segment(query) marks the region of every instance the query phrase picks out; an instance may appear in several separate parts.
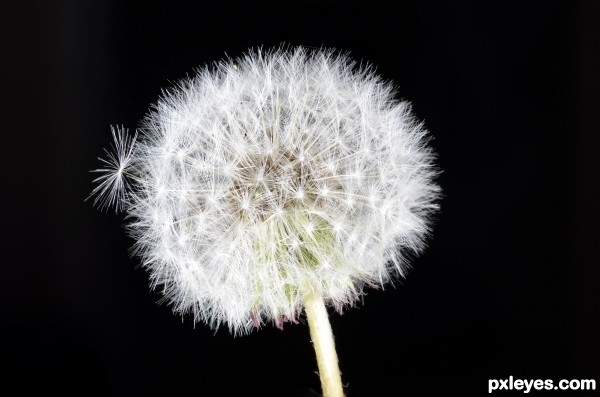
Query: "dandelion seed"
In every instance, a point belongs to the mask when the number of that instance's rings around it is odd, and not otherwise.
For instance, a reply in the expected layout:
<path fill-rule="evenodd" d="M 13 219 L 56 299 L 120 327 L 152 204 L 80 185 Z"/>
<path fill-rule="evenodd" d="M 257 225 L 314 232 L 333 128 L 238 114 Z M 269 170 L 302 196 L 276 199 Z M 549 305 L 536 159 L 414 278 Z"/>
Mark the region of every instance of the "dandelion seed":
<path fill-rule="evenodd" d="M 137 137 L 137 133 L 132 136 L 127 135 L 127 129 L 111 128 L 113 139 L 110 151 L 106 150 L 106 158 L 99 159 L 103 164 L 103 168 L 98 169 L 91 171 L 103 174 L 92 181 L 98 184 L 87 199 L 91 197 L 95 196 L 93 204 L 102 210 L 113 206 L 117 212 L 125 205 L 128 185 L 127 178 L 124 173 L 133 159 L 133 150 Z"/>

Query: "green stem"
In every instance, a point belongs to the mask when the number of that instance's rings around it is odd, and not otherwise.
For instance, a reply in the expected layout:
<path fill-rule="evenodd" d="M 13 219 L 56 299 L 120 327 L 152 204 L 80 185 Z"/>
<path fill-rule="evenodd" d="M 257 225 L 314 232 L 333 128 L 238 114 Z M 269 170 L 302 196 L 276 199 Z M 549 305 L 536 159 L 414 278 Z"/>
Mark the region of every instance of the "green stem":
<path fill-rule="evenodd" d="M 324 301 L 322 295 L 308 287 L 303 291 L 306 316 L 309 324 L 311 337 L 315 351 L 318 365 L 323 397 L 342 397 L 344 396 L 336 351 L 332 331 Z"/>

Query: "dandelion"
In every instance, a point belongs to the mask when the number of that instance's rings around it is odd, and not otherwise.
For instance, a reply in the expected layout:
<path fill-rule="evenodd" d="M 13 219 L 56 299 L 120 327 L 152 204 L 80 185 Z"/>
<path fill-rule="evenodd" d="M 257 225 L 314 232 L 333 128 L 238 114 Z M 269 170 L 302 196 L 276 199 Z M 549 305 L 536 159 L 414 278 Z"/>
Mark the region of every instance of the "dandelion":
<path fill-rule="evenodd" d="M 115 144 L 94 190 L 97 205 L 121 207 L 128 213 L 128 229 L 136 241 L 134 250 L 150 273 L 152 287 L 160 289 L 175 311 L 189 314 L 215 328 L 225 324 L 234 335 L 245 334 L 269 322 L 281 328 L 285 322 L 297 322 L 304 308 L 316 349 L 324 396 L 343 395 L 326 303 L 340 310 L 355 303 L 367 286 L 382 286 L 405 273 L 408 255 L 421 252 L 439 191 L 426 131 L 411 113 L 410 104 L 394 99 L 394 86 L 378 77 L 370 67 L 359 66 L 349 58 L 332 51 L 297 48 L 250 52 L 241 59 L 225 61 L 198 71 L 197 76 L 184 80 L 163 95 L 142 123 L 138 137 L 129 138 L 120 130 L 113 132 Z"/>

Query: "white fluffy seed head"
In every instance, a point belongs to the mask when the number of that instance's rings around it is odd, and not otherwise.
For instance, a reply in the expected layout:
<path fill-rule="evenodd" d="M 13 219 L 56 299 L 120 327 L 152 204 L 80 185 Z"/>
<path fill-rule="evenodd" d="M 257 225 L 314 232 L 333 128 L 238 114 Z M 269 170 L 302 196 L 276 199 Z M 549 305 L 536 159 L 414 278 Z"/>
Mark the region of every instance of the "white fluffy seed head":
<path fill-rule="evenodd" d="M 196 76 L 181 82 L 159 100 L 142 125 L 140 141 L 116 135 L 118 153 L 95 191 L 125 207 L 130 219 L 129 229 L 136 240 L 135 250 L 150 273 L 153 287 L 160 288 L 176 312 L 192 312 L 196 319 L 216 327 L 225 323 L 233 334 L 244 334 L 266 322 L 281 324 L 298 318 L 303 306 L 302 290 L 317 289 L 328 302 L 339 308 L 354 303 L 367 285 L 382 285 L 404 272 L 407 254 L 421 251 L 430 215 L 437 207 L 438 187 L 434 182 L 433 154 L 426 145 L 427 133 L 411 114 L 409 103 L 394 100 L 393 86 L 377 77 L 370 68 L 359 67 L 347 57 L 328 50 L 310 51 L 298 48 L 251 52 L 236 61 L 226 60 L 213 67 L 200 70 Z M 124 178 L 130 182 L 127 194 L 123 194 Z"/>

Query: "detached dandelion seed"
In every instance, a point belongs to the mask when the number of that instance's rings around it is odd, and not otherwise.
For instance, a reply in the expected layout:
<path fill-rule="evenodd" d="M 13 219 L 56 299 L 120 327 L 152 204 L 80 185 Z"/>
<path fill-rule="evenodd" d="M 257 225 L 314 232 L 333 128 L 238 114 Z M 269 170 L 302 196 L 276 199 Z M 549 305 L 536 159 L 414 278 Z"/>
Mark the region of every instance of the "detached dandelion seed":
<path fill-rule="evenodd" d="M 269 322 L 281 328 L 285 322 L 296 322 L 305 309 L 316 351 L 324 396 L 342 396 L 343 392 L 325 303 L 340 309 L 354 304 L 367 286 L 383 285 L 404 274 L 407 254 L 417 254 L 423 249 L 431 214 L 436 210 L 439 189 L 435 182 L 434 156 L 427 144 L 427 132 L 411 113 L 409 103 L 394 100 L 394 86 L 378 77 L 370 67 L 360 67 L 348 57 L 329 50 L 281 49 L 266 52 L 261 50 L 199 70 L 196 76 L 182 81 L 160 99 L 147 116 L 139 130 L 140 138 L 127 136 L 122 129 L 113 130 L 115 143 L 105 162 L 93 193 L 96 205 L 126 210 L 129 219 L 128 230 L 135 239 L 135 250 L 150 273 L 152 287 L 159 288 L 176 312 L 187 313 L 215 328 L 225 324 L 233 335 L 245 334 Z"/>
<path fill-rule="evenodd" d="M 127 134 L 127 130 L 116 128 L 111 128 L 113 139 L 111 150 L 105 150 L 107 158 L 98 158 L 103 164 L 103 168 L 92 171 L 102 174 L 93 181 L 98 184 L 94 189 L 89 197 L 95 196 L 93 204 L 102 209 L 113 207 L 117 211 L 121 210 L 126 201 L 126 191 L 127 183 L 124 177 L 124 171 L 128 168 L 133 156 L 133 150 L 137 136 L 135 133 L 131 138 Z"/>

